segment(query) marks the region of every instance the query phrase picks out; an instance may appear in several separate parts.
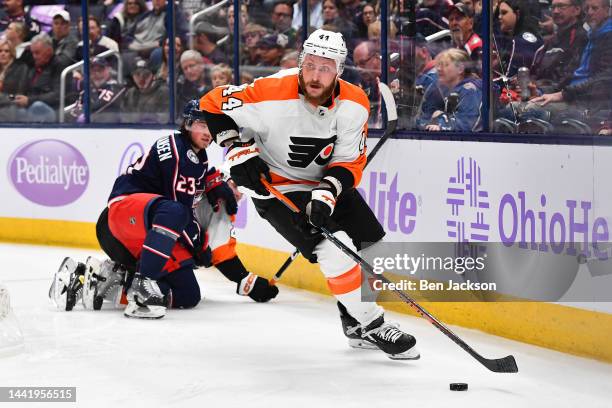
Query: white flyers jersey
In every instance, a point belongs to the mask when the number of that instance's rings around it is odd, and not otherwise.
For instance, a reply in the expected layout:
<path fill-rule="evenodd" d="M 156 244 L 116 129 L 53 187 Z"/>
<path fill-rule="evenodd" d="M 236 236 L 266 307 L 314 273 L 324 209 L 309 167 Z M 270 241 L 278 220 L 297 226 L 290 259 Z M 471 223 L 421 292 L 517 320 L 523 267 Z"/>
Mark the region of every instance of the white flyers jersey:
<path fill-rule="evenodd" d="M 260 156 L 270 167 L 273 184 L 283 191 L 310 190 L 319 183 L 328 168 L 342 166 L 352 174 L 355 186 L 359 183 L 366 162 L 365 147 L 369 109 L 368 98 L 362 89 L 343 80 L 339 80 L 334 92 L 330 106 L 315 106 L 307 102 L 299 91 L 298 80 L 298 68 L 281 71 L 274 75 L 257 79 L 250 85 L 217 87 L 201 98 L 200 108 L 214 114 L 226 114 L 239 126 L 242 141 L 254 139 L 260 152 Z"/>

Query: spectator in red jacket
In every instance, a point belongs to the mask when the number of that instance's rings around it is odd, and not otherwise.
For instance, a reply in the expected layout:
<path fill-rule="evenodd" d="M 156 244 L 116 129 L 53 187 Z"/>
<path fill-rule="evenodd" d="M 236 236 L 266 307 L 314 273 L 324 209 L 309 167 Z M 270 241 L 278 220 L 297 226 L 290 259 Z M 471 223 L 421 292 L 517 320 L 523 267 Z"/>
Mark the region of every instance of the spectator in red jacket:
<path fill-rule="evenodd" d="M 463 3 L 459 2 L 453 5 L 450 11 L 449 18 L 449 26 L 453 43 L 455 47 L 466 51 L 471 60 L 477 62 L 479 66 L 482 58 L 482 40 L 474 30 L 473 12 Z"/>

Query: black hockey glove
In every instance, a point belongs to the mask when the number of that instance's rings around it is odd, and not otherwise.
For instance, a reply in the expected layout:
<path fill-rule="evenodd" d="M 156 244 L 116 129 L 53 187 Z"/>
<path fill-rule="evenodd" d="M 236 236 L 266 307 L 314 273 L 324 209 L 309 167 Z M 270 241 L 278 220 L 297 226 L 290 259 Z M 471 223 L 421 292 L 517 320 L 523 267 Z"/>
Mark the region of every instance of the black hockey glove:
<path fill-rule="evenodd" d="M 208 236 L 205 231 L 203 231 L 201 226 L 194 219 L 187 224 L 184 232 L 179 239 L 187 249 L 189 249 L 196 265 L 199 266 L 210 267 L 212 264 L 212 255 L 211 250 L 208 244 Z M 189 241 L 183 236 L 184 234 L 191 238 Z"/>
<path fill-rule="evenodd" d="M 206 247 L 200 246 L 194 248 L 193 253 L 193 257 L 194 261 L 197 266 L 209 267 L 212 266 L 212 253 L 210 247 L 206 243 Z"/>
<path fill-rule="evenodd" d="M 221 172 L 213 167 L 207 172 L 205 178 L 205 194 L 214 212 L 218 212 L 220 203 L 220 201 L 225 201 L 225 208 L 228 215 L 233 215 L 237 213 L 238 207 L 236 199 L 232 190 L 222 178 Z"/>
<path fill-rule="evenodd" d="M 253 191 L 257 194 L 263 196 L 267 196 L 270 194 L 260 180 L 262 173 L 268 181 L 271 182 L 271 178 L 268 165 L 259 157 L 259 150 L 252 140 L 248 142 L 234 142 L 231 147 L 226 156 L 230 166 L 230 175 L 236 184 Z"/>
<path fill-rule="evenodd" d="M 336 201 L 335 190 L 333 186 L 324 180 L 311 192 L 311 199 L 306 206 L 306 214 L 310 223 L 317 227 L 327 227 L 334 209 Z"/>
<path fill-rule="evenodd" d="M 276 297 L 280 290 L 276 286 L 270 285 L 268 280 L 251 273 L 250 273 L 238 283 L 237 292 L 240 295 L 248 296 L 256 302 L 266 302 Z"/>

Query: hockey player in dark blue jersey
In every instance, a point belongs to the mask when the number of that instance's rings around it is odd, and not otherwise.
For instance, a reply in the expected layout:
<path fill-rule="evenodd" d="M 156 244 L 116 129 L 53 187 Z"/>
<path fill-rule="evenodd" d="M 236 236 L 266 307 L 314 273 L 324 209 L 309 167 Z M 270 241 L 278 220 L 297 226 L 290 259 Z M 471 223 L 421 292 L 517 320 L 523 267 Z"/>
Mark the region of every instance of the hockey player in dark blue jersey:
<path fill-rule="evenodd" d="M 61 266 L 49 294 L 59 307 L 69 311 L 79 299 L 81 290 L 85 308 L 100 309 L 104 300 L 121 303 L 122 287 L 127 287 L 127 306 L 123 312 L 127 317 L 160 318 L 165 315 L 167 307 L 188 308 L 196 306 L 201 298 L 200 289 L 194 274 L 195 266 L 215 266 L 229 279 L 237 283 L 237 294 L 248 296 L 259 302 L 268 301 L 277 295 L 278 289 L 266 280 L 248 272 L 236 255 L 232 221 L 237 209 L 235 194 L 218 170 L 209 167 L 205 149 L 212 139 L 197 101 L 191 101 L 186 107 L 180 132 L 160 138 L 147 153 L 134 162 L 115 182 L 107 206 L 97 222 L 97 234 L 101 247 L 112 260 L 101 263 L 91 258 L 82 266 L 71 260 Z"/>

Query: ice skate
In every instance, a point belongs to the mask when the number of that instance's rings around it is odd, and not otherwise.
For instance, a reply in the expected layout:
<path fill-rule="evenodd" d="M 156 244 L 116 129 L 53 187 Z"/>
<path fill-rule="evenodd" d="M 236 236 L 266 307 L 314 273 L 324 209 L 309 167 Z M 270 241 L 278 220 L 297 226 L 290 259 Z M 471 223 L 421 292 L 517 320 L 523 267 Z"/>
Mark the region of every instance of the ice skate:
<path fill-rule="evenodd" d="M 76 261 L 70 257 L 66 257 L 61 264 L 58 270 L 55 274 L 49 292 L 49 297 L 56 307 L 60 310 L 71 311 L 82 296 L 85 268 L 84 264 Z"/>
<path fill-rule="evenodd" d="M 121 265 L 116 263 L 109 259 L 107 259 L 101 262 L 93 257 L 89 257 L 86 262 L 85 275 L 83 293 L 83 306 L 87 309 L 100 310 L 105 300 L 111 305 L 118 308 L 125 281 L 126 271 Z"/>
<path fill-rule="evenodd" d="M 415 360 L 420 358 L 420 353 L 415 349 L 416 339 L 409 334 L 405 333 L 398 329 L 397 325 L 384 322 L 384 316 L 381 316 L 362 329 L 362 339 L 376 346 L 385 353 L 390 358 L 396 360 Z"/>
<path fill-rule="evenodd" d="M 362 331 L 361 324 L 349 314 L 343 303 L 337 302 L 337 305 L 340 312 L 340 317 L 344 334 L 348 339 L 350 347 L 354 348 L 376 350 L 379 348 L 370 342 L 363 339 L 362 336 Z"/>
<path fill-rule="evenodd" d="M 128 317 L 151 319 L 159 319 L 164 317 L 166 313 L 167 303 L 166 297 L 162 294 L 156 281 L 143 277 L 140 273 L 136 273 L 127 294 L 128 304 L 123 314 Z"/>

